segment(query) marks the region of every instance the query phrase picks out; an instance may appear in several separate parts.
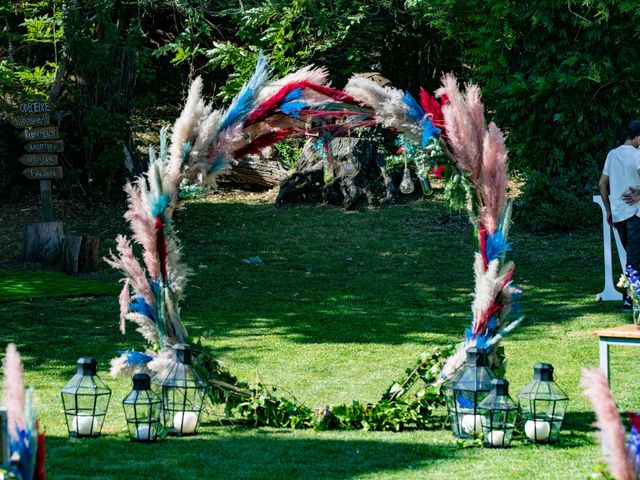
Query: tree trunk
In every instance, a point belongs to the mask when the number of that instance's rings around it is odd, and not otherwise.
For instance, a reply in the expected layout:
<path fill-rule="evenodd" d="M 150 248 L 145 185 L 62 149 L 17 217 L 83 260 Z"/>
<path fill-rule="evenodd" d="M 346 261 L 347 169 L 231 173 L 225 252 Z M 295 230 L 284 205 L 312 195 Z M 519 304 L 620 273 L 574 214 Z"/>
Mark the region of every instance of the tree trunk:
<path fill-rule="evenodd" d="M 331 153 L 334 177 L 330 183 L 325 184 L 323 163 L 320 155 L 314 147 L 316 139 L 309 139 L 305 144 L 295 173 L 281 183 L 279 195 L 276 201 L 277 206 L 287 203 L 314 202 L 321 201 L 332 204 L 341 205 L 348 210 L 353 209 L 361 205 L 374 205 L 394 203 L 398 196 L 398 189 L 393 179 L 384 171 L 385 157 L 371 141 L 357 138 L 342 138 L 333 138 L 331 145 Z"/>
<path fill-rule="evenodd" d="M 244 158 L 234 165 L 230 172 L 218 178 L 220 182 L 226 182 L 244 184 L 266 188 L 271 188 L 278 185 L 284 179 L 289 175 L 290 171 L 278 160 L 261 156 L 252 155 Z"/>
<path fill-rule="evenodd" d="M 66 235 L 64 242 L 63 252 L 64 258 L 64 269 L 65 273 L 75 275 L 79 273 L 87 273 L 96 272 L 98 268 L 98 261 L 100 237 L 93 235 Z"/>
<path fill-rule="evenodd" d="M 53 222 L 43 222 L 28 224 L 25 228 L 24 242 L 25 248 L 25 260 L 28 262 L 35 262 L 48 264 L 52 265 L 58 262 L 60 258 L 62 250 L 62 244 L 64 236 L 63 231 L 63 224 L 60 220 Z"/>

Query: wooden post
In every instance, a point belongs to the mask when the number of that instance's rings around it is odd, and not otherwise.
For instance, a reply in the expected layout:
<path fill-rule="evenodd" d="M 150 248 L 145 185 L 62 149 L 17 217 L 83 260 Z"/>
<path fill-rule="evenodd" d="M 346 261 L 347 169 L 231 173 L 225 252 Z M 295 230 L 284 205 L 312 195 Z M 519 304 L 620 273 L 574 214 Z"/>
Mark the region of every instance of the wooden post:
<path fill-rule="evenodd" d="M 21 135 L 24 140 L 30 142 L 25 145 L 25 149 L 28 153 L 20 157 L 20 162 L 28 167 L 22 172 L 26 177 L 40 182 L 40 201 L 42 222 L 27 225 L 24 238 L 25 252 L 25 260 L 29 262 L 41 262 L 51 264 L 57 263 L 62 252 L 63 228 L 63 223 L 54 221 L 54 211 L 52 195 L 52 179 L 59 179 L 63 177 L 62 167 L 58 165 L 58 157 L 55 153 L 64 152 L 63 140 L 59 140 L 60 133 L 57 126 L 48 125 L 51 119 L 49 113 L 51 109 L 48 102 L 39 101 L 20 104 L 20 111 L 24 116 L 14 118 L 12 124 L 18 128 L 24 128 Z"/>
<path fill-rule="evenodd" d="M 42 218 L 44 222 L 49 222 L 54 220 L 53 210 L 52 191 L 51 180 L 40 180 L 41 206 Z"/>

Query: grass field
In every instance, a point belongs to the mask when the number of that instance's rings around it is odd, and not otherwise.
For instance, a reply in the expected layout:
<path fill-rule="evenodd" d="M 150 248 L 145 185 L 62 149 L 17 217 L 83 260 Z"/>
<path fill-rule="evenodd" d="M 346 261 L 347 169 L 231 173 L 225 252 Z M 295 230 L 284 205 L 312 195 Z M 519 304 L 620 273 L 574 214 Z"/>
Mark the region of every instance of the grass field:
<path fill-rule="evenodd" d="M 141 348 L 143 339 L 132 329 L 124 337 L 119 332 L 117 296 L 40 299 L 0 304 L 0 343 L 15 342 L 24 357 L 28 381 L 37 387 L 37 405 L 48 436 L 48 474 L 51 479 L 289 478 L 506 479 L 585 479 L 601 453 L 591 426 L 593 415 L 578 386 L 581 367 L 598 363 L 597 342 L 591 331 L 628 322 L 616 303 L 594 301 L 603 284 L 600 227 L 567 234 L 529 235 L 513 227 L 511 258 L 517 263 L 515 282 L 522 287 L 526 323 L 504 342 L 513 394 L 530 379 L 533 364 L 542 361 L 554 364 L 559 382 L 571 398 L 565 427 L 559 446 L 518 445 L 505 451 L 458 447 L 449 431 L 388 433 L 291 431 L 247 428 L 228 423 L 215 409 L 210 412 L 200 435 L 193 438 L 169 439 L 157 445 L 132 445 L 126 438 L 121 401 L 130 388 L 127 380 L 107 378 L 108 361 L 122 348 Z M 384 209 L 346 213 L 331 207 L 300 206 L 275 209 L 270 197 L 220 196 L 191 202 L 175 216 L 186 260 L 194 272 L 181 313 L 190 335 L 203 336 L 233 374 L 251 382 L 258 378 L 285 390 L 311 407 L 357 400 L 374 401 L 426 348 L 460 339 L 469 319 L 473 281 L 471 229 L 463 218 L 442 223 L 443 208 L 431 199 Z M 77 357 L 96 356 L 102 376 L 114 390 L 102 439 L 77 441 L 67 439 L 58 392 L 74 371 Z M 612 349 L 613 390 L 621 410 L 639 409 L 640 376 L 635 373 L 637 353 L 633 348 Z M 104 248 L 113 247 L 115 234 L 123 230 L 102 231 Z M 116 283 L 119 276 L 103 267 L 99 280 Z M 240 260 L 259 255 L 263 265 L 245 264 Z"/>

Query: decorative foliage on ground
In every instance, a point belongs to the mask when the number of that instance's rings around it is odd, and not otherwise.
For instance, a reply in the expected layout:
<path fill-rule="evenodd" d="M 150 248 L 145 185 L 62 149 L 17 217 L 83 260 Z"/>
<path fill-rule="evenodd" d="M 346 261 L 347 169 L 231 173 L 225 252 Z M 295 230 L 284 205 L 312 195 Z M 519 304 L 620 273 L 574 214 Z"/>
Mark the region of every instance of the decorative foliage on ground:
<path fill-rule="evenodd" d="M 227 415 L 240 417 L 253 426 L 268 426 L 282 428 L 313 428 L 319 430 L 344 430 L 359 429 L 380 431 L 385 430 L 398 431 L 410 429 L 427 429 L 441 426 L 445 418 L 438 416 L 436 410 L 445 405 L 438 385 L 434 385 L 445 361 L 454 351 L 453 347 L 435 347 L 430 352 L 422 354 L 414 366 L 406 370 L 406 375 L 400 380 L 392 383 L 376 404 L 367 404 L 355 401 L 350 404 L 332 405 L 313 409 L 281 394 L 278 388 L 264 384 L 250 386 L 240 381 L 226 370 L 201 343 L 194 345 L 200 370 L 212 387 L 209 394 L 212 404 L 224 404 Z M 424 386 L 415 388 L 420 381 L 424 382 Z"/>

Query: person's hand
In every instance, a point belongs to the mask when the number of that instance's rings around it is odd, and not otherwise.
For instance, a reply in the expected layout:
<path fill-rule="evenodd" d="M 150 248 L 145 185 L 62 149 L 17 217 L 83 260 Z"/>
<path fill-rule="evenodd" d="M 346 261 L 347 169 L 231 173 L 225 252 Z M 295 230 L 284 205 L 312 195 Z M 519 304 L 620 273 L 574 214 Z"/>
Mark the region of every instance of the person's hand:
<path fill-rule="evenodd" d="M 629 190 L 622 195 L 622 198 L 627 204 L 632 205 L 640 201 L 640 189 L 634 187 L 630 187 Z"/>

